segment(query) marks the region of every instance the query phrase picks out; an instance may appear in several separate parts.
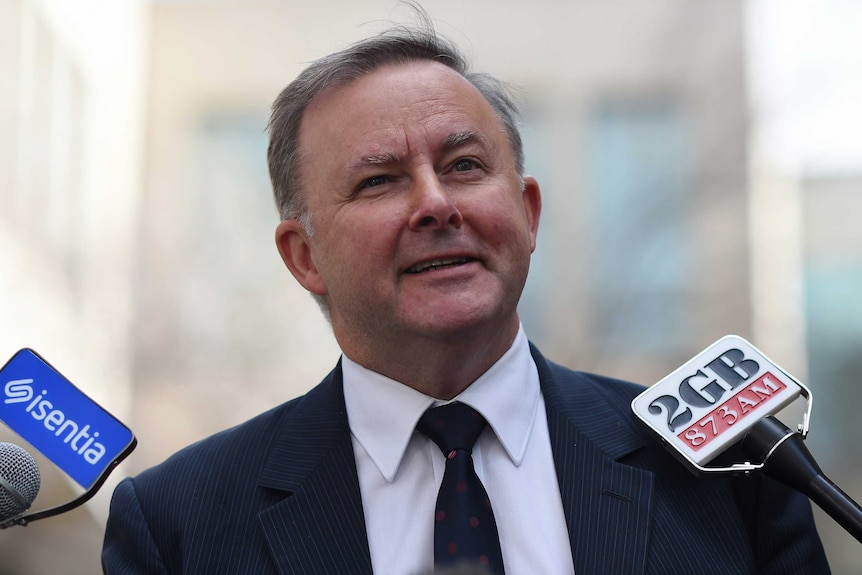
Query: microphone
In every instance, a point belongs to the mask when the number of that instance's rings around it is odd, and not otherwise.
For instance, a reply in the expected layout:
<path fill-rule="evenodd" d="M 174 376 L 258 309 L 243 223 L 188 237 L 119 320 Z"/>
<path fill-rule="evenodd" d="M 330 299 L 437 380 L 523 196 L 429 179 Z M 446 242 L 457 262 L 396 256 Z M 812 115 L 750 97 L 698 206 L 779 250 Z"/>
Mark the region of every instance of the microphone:
<path fill-rule="evenodd" d="M 0 441 L 0 522 L 24 513 L 31 506 L 39 491 L 41 483 L 41 477 L 38 465 L 31 454 L 18 445 Z"/>
<path fill-rule="evenodd" d="M 803 442 L 800 434 L 792 431 L 777 419 L 770 415 L 753 427 L 741 444 L 742 451 L 756 460 L 764 460 L 764 474 L 806 495 L 828 514 L 851 535 L 862 543 L 862 508 L 824 474 Z"/>
<path fill-rule="evenodd" d="M 666 377 L 637 396 L 631 404 L 634 414 L 659 441 L 692 472 L 743 472 L 762 471 L 768 476 L 806 495 L 862 543 L 862 508 L 823 474 L 802 441 L 807 436 L 813 399 L 809 390 L 740 336 L 730 335 L 718 340 Z M 794 432 L 771 416 L 803 395 L 809 403 L 798 431 Z M 751 459 L 726 466 L 706 466 L 721 454 L 734 455 Z"/>
<path fill-rule="evenodd" d="M 83 493 L 70 502 L 47 509 L 25 514 L 36 497 L 41 483 L 38 465 L 25 450 L 13 444 L 3 444 L 0 456 L 0 530 L 15 525 L 22 525 L 71 510 L 93 497 L 112 471 L 138 444 L 131 430 L 84 393 L 32 349 L 25 348 L 18 351 L 0 370 L 0 421 L 48 459 L 83 489 Z"/>

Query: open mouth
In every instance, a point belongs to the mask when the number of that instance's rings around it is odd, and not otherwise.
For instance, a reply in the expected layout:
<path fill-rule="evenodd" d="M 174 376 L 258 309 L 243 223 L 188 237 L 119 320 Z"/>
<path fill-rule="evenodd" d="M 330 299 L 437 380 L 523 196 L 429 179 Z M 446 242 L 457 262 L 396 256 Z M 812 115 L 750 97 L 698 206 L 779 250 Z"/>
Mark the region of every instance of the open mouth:
<path fill-rule="evenodd" d="M 473 260 L 469 258 L 449 258 L 445 259 L 435 260 L 420 263 L 410 267 L 404 272 L 413 274 L 455 267 L 466 263 Z"/>

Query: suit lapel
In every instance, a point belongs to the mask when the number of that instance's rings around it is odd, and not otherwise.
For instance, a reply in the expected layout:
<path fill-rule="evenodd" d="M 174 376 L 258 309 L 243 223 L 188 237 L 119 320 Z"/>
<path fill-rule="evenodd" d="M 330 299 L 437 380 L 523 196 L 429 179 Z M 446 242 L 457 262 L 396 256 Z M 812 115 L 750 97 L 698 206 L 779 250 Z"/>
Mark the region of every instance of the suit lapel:
<path fill-rule="evenodd" d="M 308 573 L 370 574 L 372 570 L 353 450 L 343 398 L 340 364 L 321 384 L 299 400 L 294 409 L 286 415 L 280 437 L 269 457 L 259 482 L 260 487 L 287 492 L 287 497 L 260 513 L 259 518 L 273 558 L 281 574 Z"/>
<path fill-rule="evenodd" d="M 607 399 L 585 375 L 555 369 L 533 347 L 533 355 L 537 365 L 546 406 L 550 436 L 570 539 L 576 574 L 641 574 L 646 568 L 653 489 L 653 473 L 617 461 L 622 457 L 643 447 L 644 443 L 612 407 Z"/>

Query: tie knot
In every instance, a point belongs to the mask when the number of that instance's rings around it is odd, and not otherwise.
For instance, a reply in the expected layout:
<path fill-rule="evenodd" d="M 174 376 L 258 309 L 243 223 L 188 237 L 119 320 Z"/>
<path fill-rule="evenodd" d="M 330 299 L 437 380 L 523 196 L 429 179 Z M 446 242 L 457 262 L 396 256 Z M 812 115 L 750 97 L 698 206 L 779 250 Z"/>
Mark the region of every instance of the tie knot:
<path fill-rule="evenodd" d="M 455 450 L 465 450 L 472 453 L 472 448 L 487 423 L 485 419 L 473 408 L 460 402 L 455 402 L 427 410 L 420 419 L 417 429 L 431 439 L 442 451 L 446 455 Z"/>

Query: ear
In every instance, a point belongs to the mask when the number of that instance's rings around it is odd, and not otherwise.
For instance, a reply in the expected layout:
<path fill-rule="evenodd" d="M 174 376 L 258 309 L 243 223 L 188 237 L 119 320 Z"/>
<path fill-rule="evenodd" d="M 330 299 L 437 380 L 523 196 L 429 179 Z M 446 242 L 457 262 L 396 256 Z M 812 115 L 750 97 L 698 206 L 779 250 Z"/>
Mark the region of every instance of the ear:
<path fill-rule="evenodd" d="M 536 246 L 538 229 L 541 211 L 541 192 L 537 180 L 531 176 L 523 176 L 524 188 L 522 194 L 522 199 L 530 232 L 531 244 L 531 252 L 535 250 Z"/>
<path fill-rule="evenodd" d="M 277 227 L 275 236 L 277 247 L 283 261 L 296 280 L 307 290 L 314 294 L 322 296 L 327 294 L 327 290 L 315 264 L 312 254 L 312 249 L 307 232 L 297 219 L 283 220 Z"/>

